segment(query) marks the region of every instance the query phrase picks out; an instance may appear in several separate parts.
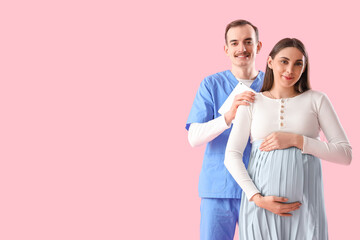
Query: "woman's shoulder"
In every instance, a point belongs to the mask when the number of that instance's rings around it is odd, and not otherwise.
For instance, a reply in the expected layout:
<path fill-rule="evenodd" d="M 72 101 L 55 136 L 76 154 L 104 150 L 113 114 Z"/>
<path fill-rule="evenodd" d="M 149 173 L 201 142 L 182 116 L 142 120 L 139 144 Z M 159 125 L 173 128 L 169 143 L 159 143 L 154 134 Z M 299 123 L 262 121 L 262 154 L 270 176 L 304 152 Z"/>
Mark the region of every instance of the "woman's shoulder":
<path fill-rule="evenodd" d="M 269 98 L 270 100 L 270 97 L 268 97 L 263 93 L 265 92 L 255 92 L 255 96 L 256 98 L 260 98 L 264 99 Z"/>
<path fill-rule="evenodd" d="M 311 90 L 306 91 L 305 93 L 311 94 L 311 95 L 315 97 L 320 97 L 325 96 L 327 95 L 323 92 L 315 90 L 309 89 Z"/>
<path fill-rule="evenodd" d="M 315 101 L 321 101 L 322 99 L 326 99 L 328 98 L 326 94 L 323 92 L 315 90 L 309 89 L 311 90 L 309 90 L 304 93 L 308 93 L 306 94 L 312 97 L 310 98 Z"/>
<path fill-rule="evenodd" d="M 331 104 L 331 102 L 327 95 L 323 92 L 314 90 L 309 90 L 304 93 L 307 93 L 309 97 L 308 98 L 313 106 L 319 111 L 321 107 L 325 104 L 325 105 L 330 104 Z"/>
<path fill-rule="evenodd" d="M 262 92 L 256 92 L 255 95 L 255 100 L 253 104 L 251 105 L 257 105 L 255 106 L 261 105 L 261 103 L 269 102 L 270 99 L 270 103 L 272 99 L 268 97 Z"/>

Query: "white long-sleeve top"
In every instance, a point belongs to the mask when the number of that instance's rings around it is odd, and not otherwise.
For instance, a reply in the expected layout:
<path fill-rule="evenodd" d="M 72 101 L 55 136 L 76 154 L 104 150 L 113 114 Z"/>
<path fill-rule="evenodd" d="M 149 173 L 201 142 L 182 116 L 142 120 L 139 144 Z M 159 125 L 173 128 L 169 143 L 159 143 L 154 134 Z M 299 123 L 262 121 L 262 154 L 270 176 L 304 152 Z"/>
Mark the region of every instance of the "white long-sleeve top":
<path fill-rule="evenodd" d="M 224 163 L 226 167 L 243 190 L 249 200 L 255 194 L 259 192 L 249 176 L 242 160 L 243 152 L 250 134 L 251 142 L 263 139 L 270 134 L 274 132 L 287 132 L 304 135 L 303 153 L 307 154 L 311 154 L 319 158 L 333 162 L 346 165 L 350 164 L 352 157 L 352 150 L 346 135 L 332 106 L 330 101 L 324 93 L 309 90 L 293 98 L 283 99 L 273 99 L 265 96 L 261 93 L 256 94 L 254 103 L 249 106 L 239 106 L 233 124 L 233 128 L 230 134 L 226 150 Z M 319 135 L 321 129 L 323 131 L 328 142 L 321 141 Z"/>
<path fill-rule="evenodd" d="M 224 115 L 221 116 L 216 118 L 212 120 L 205 123 L 192 123 L 189 128 L 188 135 L 188 140 L 190 144 L 192 147 L 196 147 L 211 141 L 214 139 L 227 129 L 230 128 L 231 124 L 227 126 Z"/>
<path fill-rule="evenodd" d="M 188 135 L 188 140 L 190 144 L 192 147 L 196 147 L 209 142 L 216 138 L 218 136 L 223 132 L 229 128 L 231 127 L 231 122 L 228 126 L 226 123 L 224 115 L 221 116 L 205 123 L 192 123 L 189 128 Z M 237 78 L 238 81 L 243 83 L 244 84 L 249 88 L 254 81 L 255 80 L 239 79 Z"/>

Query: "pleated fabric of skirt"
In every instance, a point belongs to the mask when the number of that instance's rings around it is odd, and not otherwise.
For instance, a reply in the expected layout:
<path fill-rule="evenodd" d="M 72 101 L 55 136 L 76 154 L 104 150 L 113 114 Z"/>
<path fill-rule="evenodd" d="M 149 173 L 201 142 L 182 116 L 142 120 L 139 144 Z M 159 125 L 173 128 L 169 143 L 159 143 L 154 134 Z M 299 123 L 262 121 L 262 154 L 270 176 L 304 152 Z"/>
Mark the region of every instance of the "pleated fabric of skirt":
<path fill-rule="evenodd" d="M 263 196 L 276 196 L 285 197 L 289 199 L 288 203 L 300 201 L 302 204 L 300 208 L 292 213 L 292 217 L 282 217 L 264 209 L 257 207 L 254 202 L 249 202 L 244 193 L 242 195 L 239 219 L 239 234 L 240 240 L 324 240 L 328 239 L 328 233 L 323 190 L 323 186 L 321 162 L 319 158 L 306 154 L 302 154 L 300 149 L 294 147 L 282 150 L 276 150 L 268 152 L 263 152 L 258 149 L 262 141 L 255 141 L 252 146 L 252 150 L 249 162 L 248 171 L 255 184 Z"/>

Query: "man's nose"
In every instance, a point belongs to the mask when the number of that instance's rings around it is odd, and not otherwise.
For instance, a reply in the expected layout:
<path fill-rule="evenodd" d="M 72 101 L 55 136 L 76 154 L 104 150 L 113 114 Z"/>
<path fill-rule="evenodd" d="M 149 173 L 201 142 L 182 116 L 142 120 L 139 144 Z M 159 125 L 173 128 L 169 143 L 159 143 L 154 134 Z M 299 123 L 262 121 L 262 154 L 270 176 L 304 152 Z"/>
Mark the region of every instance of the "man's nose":
<path fill-rule="evenodd" d="M 240 47 L 238 49 L 241 51 L 246 51 L 245 44 L 241 43 L 240 42 L 238 46 Z"/>

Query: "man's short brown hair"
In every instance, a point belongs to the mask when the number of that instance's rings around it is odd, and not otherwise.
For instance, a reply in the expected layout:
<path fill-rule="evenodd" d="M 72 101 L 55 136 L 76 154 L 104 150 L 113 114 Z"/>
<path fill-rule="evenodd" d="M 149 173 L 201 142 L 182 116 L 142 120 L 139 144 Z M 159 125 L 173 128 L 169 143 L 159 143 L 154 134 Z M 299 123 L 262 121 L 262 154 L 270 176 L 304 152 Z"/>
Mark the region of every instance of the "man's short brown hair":
<path fill-rule="evenodd" d="M 259 35 L 257 27 L 255 26 L 251 23 L 249 21 L 240 19 L 241 20 L 236 20 L 230 23 L 226 26 L 225 35 L 225 39 L 226 45 L 228 44 L 227 41 L 227 33 L 229 30 L 231 28 L 239 26 L 249 25 L 254 29 L 256 38 L 256 42 L 260 41 L 259 40 Z"/>

